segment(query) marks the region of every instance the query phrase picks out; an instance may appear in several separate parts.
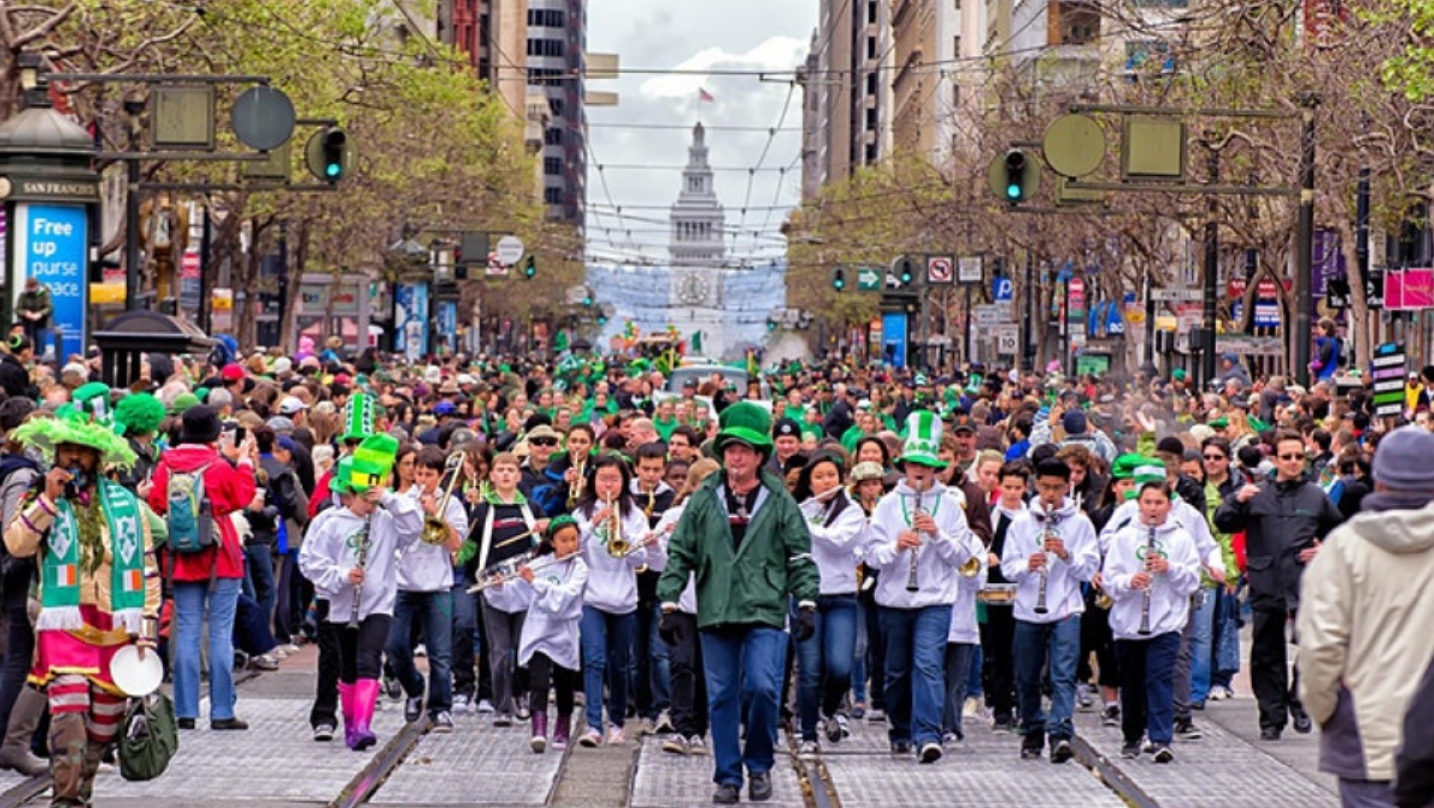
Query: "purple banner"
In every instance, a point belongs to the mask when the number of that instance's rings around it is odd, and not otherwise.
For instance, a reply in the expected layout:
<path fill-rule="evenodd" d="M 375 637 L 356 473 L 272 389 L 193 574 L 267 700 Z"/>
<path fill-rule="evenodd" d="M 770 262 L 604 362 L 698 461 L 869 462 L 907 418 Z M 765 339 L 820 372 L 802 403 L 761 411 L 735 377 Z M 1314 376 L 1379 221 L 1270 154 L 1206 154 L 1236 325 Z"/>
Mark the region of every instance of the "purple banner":
<path fill-rule="evenodd" d="M 1333 229 L 1319 229 L 1314 233 L 1313 240 L 1312 271 L 1312 293 L 1314 298 L 1323 298 L 1326 294 L 1328 281 L 1333 278 L 1345 276 L 1346 268 L 1339 232 Z"/>

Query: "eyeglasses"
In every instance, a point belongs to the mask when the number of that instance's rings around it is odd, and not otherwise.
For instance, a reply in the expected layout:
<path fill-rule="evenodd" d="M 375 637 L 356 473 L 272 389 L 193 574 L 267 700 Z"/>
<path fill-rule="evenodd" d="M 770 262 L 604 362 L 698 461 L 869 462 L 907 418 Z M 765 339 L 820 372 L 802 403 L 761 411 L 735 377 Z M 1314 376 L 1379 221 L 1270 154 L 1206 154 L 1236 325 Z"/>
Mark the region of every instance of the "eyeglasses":
<path fill-rule="evenodd" d="M 1228 458 L 1222 454 L 1215 453 L 1217 454 L 1206 454 L 1203 456 L 1205 460 L 1227 460 Z"/>
<path fill-rule="evenodd" d="M 1287 461 L 1296 460 L 1302 461 L 1306 459 L 1303 454 L 1298 454 L 1291 453 L 1287 454 L 1282 454 L 1278 455 L 1278 459 Z"/>
<path fill-rule="evenodd" d="M 532 446 L 547 447 L 555 447 L 557 444 L 557 440 L 550 438 L 536 438 L 529 441 Z"/>

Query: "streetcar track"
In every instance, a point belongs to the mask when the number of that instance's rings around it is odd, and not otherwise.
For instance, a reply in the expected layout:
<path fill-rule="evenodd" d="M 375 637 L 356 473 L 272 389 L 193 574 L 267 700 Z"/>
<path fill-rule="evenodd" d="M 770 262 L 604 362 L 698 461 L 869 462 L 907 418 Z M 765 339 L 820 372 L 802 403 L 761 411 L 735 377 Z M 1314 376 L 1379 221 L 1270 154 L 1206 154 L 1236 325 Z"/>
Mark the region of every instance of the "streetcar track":
<path fill-rule="evenodd" d="M 367 803 L 418 744 L 431 727 L 428 721 L 406 723 L 360 771 L 344 788 L 336 798 L 327 804 L 327 808 L 353 808 Z"/>

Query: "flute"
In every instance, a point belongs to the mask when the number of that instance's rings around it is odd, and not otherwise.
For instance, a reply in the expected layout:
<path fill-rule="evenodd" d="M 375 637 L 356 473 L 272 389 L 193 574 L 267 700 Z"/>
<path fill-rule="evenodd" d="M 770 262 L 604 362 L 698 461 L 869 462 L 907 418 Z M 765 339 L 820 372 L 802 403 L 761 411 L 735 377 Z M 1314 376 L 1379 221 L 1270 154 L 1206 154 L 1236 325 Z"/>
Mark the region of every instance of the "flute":
<path fill-rule="evenodd" d="M 920 547 L 910 549 L 910 561 L 908 579 L 906 585 L 906 592 L 919 592 L 918 575 L 919 552 Z M 915 493 L 915 499 L 912 518 L 913 528 L 916 517 L 922 514 L 922 489 L 917 489 Z"/>
<path fill-rule="evenodd" d="M 1047 592 L 1049 568 L 1049 562 L 1047 559 L 1041 568 L 1037 601 L 1033 609 L 1034 613 L 1043 615 L 1048 613 L 1047 600 Z M 1041 550 L 1044 554 L 1046 545 L 1049 541 L 1051 533 L 1051 527 L 1052 511 L 1049 504 L 1045 504 L 1044 509 L 1045 515 Z"/>
<path fill-rule="evenodd" d="M 1151 635 L 1150 619 L 1151 603 L 1153 584 L 1153 579 L 1149 579 L 1142 593 L 1142 609 L 1141 622 L 1137 633 L 1143 636 Z M 1148 568 L 1150 556 L 1154 553 L 1155 543 L 1156 526 L 1152 523 L 1149 527 L 1146 551 L 1144 560 Z"/>
<path fill-rule="evenodd" d="M 361 571 L 365 570 L 367 556 L 370 544 L 369 537 L 372 513 L 366 518 L 358 542 L 357 566 Z M 345 628 L 359 629 L 359 620 L 361 599 L 365 582 L 361 579 L 354 587 L 354 597 L 350 615 Z"/>

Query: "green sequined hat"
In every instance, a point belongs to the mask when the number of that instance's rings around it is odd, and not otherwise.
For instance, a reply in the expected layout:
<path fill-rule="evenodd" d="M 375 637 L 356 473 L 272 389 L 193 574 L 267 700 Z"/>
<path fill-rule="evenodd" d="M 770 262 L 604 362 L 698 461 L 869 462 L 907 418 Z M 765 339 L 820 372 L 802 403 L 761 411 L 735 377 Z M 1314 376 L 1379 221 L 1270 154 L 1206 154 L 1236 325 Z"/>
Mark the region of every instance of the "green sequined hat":
<path fill-rule="evenodd" d="M 344 418 L 345 433 L 339 438 L 344 441 L 361 440 L 373 434 L 374 428 L 375 411 L 373 398 L 366 394 L 355 392 L 350 397 L 345 405 Z"/>

